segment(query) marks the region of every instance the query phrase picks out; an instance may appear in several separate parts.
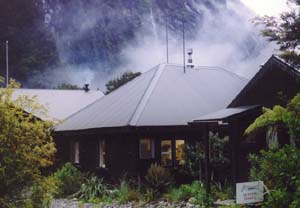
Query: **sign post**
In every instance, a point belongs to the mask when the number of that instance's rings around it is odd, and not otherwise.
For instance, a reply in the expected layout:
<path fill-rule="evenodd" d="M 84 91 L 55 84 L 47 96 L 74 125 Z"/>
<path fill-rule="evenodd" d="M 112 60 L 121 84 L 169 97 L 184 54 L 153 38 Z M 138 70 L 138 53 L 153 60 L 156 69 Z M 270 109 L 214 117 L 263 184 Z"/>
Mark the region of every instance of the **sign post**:
<path fill-rule="evenodd" d="M 255 181 L 257 182 L 238 183 L 236 185 L 236 203 L 239 204 L 252 204 L 256 203 L 263 202 L 264 198 L 264 185 L 262 181 Z"/>

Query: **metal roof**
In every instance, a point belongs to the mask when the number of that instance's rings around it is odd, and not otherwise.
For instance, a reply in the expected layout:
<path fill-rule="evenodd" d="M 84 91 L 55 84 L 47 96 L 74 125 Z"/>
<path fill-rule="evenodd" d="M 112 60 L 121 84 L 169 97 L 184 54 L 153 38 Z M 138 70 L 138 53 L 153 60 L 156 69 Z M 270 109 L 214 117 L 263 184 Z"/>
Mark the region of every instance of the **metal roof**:
<path fill-rule="evenodd" d="M 43 89 L 15 89 L 13 92 L 13 99 L 16 99 L 17 97 L 26 95 L 27 96 L 32 97 L 36 96 L 38 102 L 46 107 L 48 111 L 47 116 L 43 115 L 34 115 L 44 120 L 63 120 L 81 109 L 94 102 L 105 95 L 100 91 L 92 91 L 86 92 L 83 90 L 65 90 Z"/>
<path fill-rule="evenodd" d="M 167 64 L 161 64 L 144 73 L 130 82 L 119 88 L 110 94 L 97 101 L 78 112 L 67 119 L 63 123 L 56 127 L 56 131 L 66 131 L 92 129 L 108 127 L 137 126 L 170 126 L 187 125 L 193 118 L 222 109 L 226 108 L 232 100 L 248 82 L 248 80 L 224 69 L 215 67 L 197 67 L 193 69 L 187 69 L 185 74 L 182 66 Z"/>
<path fill-rule="evenodd" d="M 242 113 L 256 108 L 261 107 L 258 105 L 254 105 L 252 106 L 245 106 L 233 108 L 228 108 L 217 111 L 212 113 L 206 114 L 193 120 L 194 123 L 201 122 L 205 122 L 223 120 L 231 117 Z"/>

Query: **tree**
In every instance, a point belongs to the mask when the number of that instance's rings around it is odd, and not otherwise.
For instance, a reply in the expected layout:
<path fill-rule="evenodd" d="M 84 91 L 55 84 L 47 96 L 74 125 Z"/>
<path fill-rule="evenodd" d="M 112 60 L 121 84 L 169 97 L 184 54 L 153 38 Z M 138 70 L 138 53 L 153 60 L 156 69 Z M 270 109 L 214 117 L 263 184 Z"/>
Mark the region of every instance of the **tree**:
<path fill-rule="evenodd" d="M 77 85 L 75 83 L 75 85 L 67 83 L 64 83 L 57 85 L 54 89 L 64 90 L 62 89 L 71 90 L 80 90 L 81 88 Z"/>
<path fill-rule="evenodd" d="M 128 82 L 132 80 L 142 74 L 139 72 L 133 73 L 135 72 L 124 72 L 121 76 L 111 80 L 105 85 L 107 90 L 105 93 L 106 94 L 108 94 L 120 87 Z"/>
<path fill-rule="evenodd" d="M 291 11 L 282 13 L 279 18 L 267 16 L 257 19 L 257 23 L 266 26 L 262 31 L 263 36 L 268 37 L 269 40 L 275 42 L 279 45 L 281 53 L 281 57 L 296 68 L 300 68 L 300 57 L 299 53 L 300 41 L 300 15 L 299 11 L 300 1 L 298 0 L 288 0 L 289 3 L 291 3 L 293 9 Z"/>
<path fill-rule="evenodd" d="M 271 190 L 266 197 L 263 207 L 300 207 L 300 201 L 299 199 L 300 195 L 300 148 L 300 94 L 297 94 L 287 105 L 286 107 L 278 106 L 274 106 L 273 109 L 269 109 L 265 108 L 263 114 L 260 116 L 247 128 L 246 133 L 249 134 L 260 128 L 275 126 L 282 123 L 288 130 L 290 138 L 285 139 L 291 141 L 291 145 L 286 145 L 281 148 L 272 148 L 269 150 L 263 150 L 258 154 L 251 154 L 249 158 L 251 165 L 250 176 L 252 180 L 259 180 L 264 181 L 265 185 Z"/>
<path fill-rule="evenodd" d="M 246 129 L 245 134 L 249 134 L 256 130 L 260 128 L 267 127 L 281 123 L 288 129 L 291 141 L 297 146 L 299 147 L 300 145 L 300 94 L 297 94 L 287 105 L 286 107 L 278 106 L 278 105 L 273 107 L 273 109 L 264 108 L 264 113 L 260 116 Z"/>
<path fill-rule="evenodd" d="M 270 207 L 280 208 L 281 207 L 293 207 L 295 208 L 300 206 L 300 162 L 299 164 L 300 156 L 300 149 L 289 145 L 287 145 L 282 148 L 278 149 L 266 150 L 262 150 L 259 155 L 250 155 L 251 168 L 250 172 L 250 176 L 251 180 L 256 181 L 263 181 L 267 188 L 270 190 L 266 196 L 263 207 L 269 208 Z"/>
<path fill-rule="evenodd" d="M 13 202 L 16 207 L 20 207 L 23 205 L 15 204 L 17 201 L 22 202 L 22 197 L 24 197 L 24 191 L 32 185 L 33 183 L 41 178 L 41 169 L 50 166 L 52 163 L 55 151 L 55 145 L 51 136 L 51 131 L 52 123 L 40 120 L 34 116 L 36 114 L 45 113 L 44 107 L 37 103 L 35 97 L 31 98 L 27 96 L 21 96 L 14 100 L 12 99 L 13 89 L 19 86 L 12 80 L 8 87 L 9 88 L 1 88 L 0 91 L 0 153 L 0 207 L 9 207 Z"/>

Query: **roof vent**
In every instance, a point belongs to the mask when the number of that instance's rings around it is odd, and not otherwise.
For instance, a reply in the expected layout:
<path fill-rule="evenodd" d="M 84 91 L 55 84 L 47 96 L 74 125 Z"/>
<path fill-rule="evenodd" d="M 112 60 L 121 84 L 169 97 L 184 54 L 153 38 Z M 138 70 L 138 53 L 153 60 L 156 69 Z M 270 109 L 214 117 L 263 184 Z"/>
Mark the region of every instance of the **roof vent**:
<path fill-rule="evenodd" d="M 190 68 L 194 68 L 193 59 L 192 58 L 193 50 L 194 49 L 190 48 L 188 50 L 187 48 L 187 53 L 189 57 L 188 56 L 188 60 L 187 67 Z"/>
<path fill-rule="evenodd" d="M 89 92 L 90 91 L 89 86 L 89 84 L 85 83 L 87 84 L 84 84 L 83 90 L 86 92 Z"/>

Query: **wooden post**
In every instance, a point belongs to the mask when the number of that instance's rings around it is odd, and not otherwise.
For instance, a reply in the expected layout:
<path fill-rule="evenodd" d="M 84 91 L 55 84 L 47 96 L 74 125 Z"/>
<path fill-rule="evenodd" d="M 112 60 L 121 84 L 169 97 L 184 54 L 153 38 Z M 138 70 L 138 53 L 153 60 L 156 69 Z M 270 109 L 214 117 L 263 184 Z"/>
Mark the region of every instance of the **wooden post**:
<path fill-rule="evenodd" d="M 204 127 L 204 137 L 205 153 L 205 181 L 206 195 L 208 198 L 210 191 L 210 166 L 209 149 L 209 139 L 208 124 L 205 124 Z"/>
<path fill-rule="evenodd" d="M 232 153 L 231 154 L 231 167 L 232 185 L 234 192 L 236 188 L 236 184 L 238 181 L 238 152 L 239 134 L 240 136 L 238 121 L 236 120 L 231 120 L 230 123 L 230 144 Z"/>

